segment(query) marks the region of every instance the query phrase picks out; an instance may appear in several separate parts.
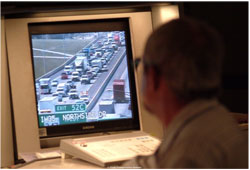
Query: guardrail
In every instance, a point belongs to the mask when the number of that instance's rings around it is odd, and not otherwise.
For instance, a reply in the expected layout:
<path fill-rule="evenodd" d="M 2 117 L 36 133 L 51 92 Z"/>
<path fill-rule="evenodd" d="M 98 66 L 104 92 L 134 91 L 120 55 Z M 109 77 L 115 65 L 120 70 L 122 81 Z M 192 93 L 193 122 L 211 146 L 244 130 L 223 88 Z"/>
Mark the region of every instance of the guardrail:
<path fill-rule="evenodd" d="M 96 95 L 93 97 L 89 103 L 89 105 L 88 105 L 86 110 L 87 114 L 90 110 L 94 109 L 93 108 L 96 104 L 102 94 L 102 93 L 108 84 L 114 73 L 117 69 L 121 62 L 122 62 L 124 55 L 126 55 L 126 51 L 125 48 L 117 62 L 109 74 L 103 82 L 101 86 L 100 84 L 100 88 L 97 91 Z"/>
<path fill-rule="evenodd" d="M 36 83 L 38 83 L 41 78 L 48 78 L 53 75 L 62 70 L 62 68 L 63 70 L 65 66 L 68 65 L 73 62 L 76 58 L 76 56 L 75 56 L 71 58 L 64 63 L 58 67 L 52 70 L 36 79 Z M 98 38 L 94 40 L 89 43 L 87 43 L 89 44 L 83 47 L 84 48 L 89 48 L 91 45 L 99 40 L 99 38 Z M 77 53 L 81 51 L 82 49 L 77 52 Z"/>

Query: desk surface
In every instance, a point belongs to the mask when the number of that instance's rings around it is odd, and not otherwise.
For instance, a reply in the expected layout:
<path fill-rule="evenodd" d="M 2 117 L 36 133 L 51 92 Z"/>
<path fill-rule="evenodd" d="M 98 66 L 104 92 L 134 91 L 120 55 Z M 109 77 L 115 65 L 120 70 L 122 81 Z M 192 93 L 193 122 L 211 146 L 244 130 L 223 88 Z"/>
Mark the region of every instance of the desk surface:
<path fill-rule="evenodd" d="M 54 159 L 39 160 L 29 163 L 28 163 L 20 167 L 19 169 L 101 169 L 102 167 L 95 165 L 79 159 L 75 158 L 71 159 L 66 159 L 56 158 Z"/>

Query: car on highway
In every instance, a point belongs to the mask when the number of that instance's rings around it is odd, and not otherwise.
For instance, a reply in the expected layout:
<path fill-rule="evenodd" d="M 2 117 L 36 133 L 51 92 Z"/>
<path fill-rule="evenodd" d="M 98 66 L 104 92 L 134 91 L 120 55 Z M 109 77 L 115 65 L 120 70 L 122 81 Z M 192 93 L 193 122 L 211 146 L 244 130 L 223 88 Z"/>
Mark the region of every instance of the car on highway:
<path fill-rule="evenodd" d="M 90 53 L 89 51 L 90 56 L 94 55 L 95 51 L 95 49 L 90 48 Z"/>
<path fill-rule="evenodd" d="M 53 80 L 51 83 L 52 87 L 57 87 L 58 83 L 58 80 Z"/>
<path fill-rule="evenodd" d="M 39 89 L 40 88 L 40 84 L 39 83 L 35 83 L 36 89 Z"/>
<path fill-rule="evenodd" d="M 72 93 L 69 95 L 69 99 L 79 99 L 79 97 L 77 93 Z"/>
<path fill-rule="evenodd" d="M 90 77 L 87 75 L 82 75 L 81 79 L 80 80 L 81 84 L 89 84 L 90 82 Z"/>
<path fill-rule="evenodd" d="M 104 46 L 110 45 L 109 44 L 109 42 L 107 40 L 105 43 L 104 41 Z"/>
<path fill-rule="evenodd" d="M 80 96 L 81 101 L 82 100 L 87 104 L 89 104 L 89 97 L 87 92 L 85 93 L 81 93 Z"/>
<path fill-rule="evenodd" d="M 98 67 L 93 67 L 92 70 L 97 74 L 100 70 L 100 68 Z"/>
<path fill-rule="evenodd" d="M 107 63 L 105 62 L 107 62 L 105 58 L 101 58 L 101 61 L 103 65 Z"/>
<path fill-rule="evenodd" d="M 68 96 L 64 90 L 63 88 L 58 88 L 56 92 L 58 93 L 58 96 L 62 95 L 60 96 L 64 97 L 67 97 Z"/>
<path fill-rule="evenodd" d="M 112 46 L 110 45 L 109 44 L 109 48 L 106 49 L 106 52 L 111 52 L 113 55 L 114 50 Z"/>
<path fill-rule="evenodd" d="M 86 74 L 89 78 L 91 80 L 94 76 L 91 70 L 88 70 L 86 73 Z"/>
<path fill-rule="evenodd" d="M 95 57 L 97 58 L 102 57 L 102 52 L 98 51 L 99 52 L 95 52 Z"/>
<path fill-rule="evenodd" d="M 68 79 L 68 75 L 64 72 L 62 73 L 61 74 L 61 79 Z"/>
<path fill-rule="evenodd" d="M 74 88 L 75 90 L 76 86 L 72 80 L 68 80 L 66 84 L 69 88 L 69 89 Z"/>
<path fill-rule="evenodd" d="M 57 92 L 55 92 L 51 95 L 54 96 L 58 96 L 60 94 Z"/>
<path fill-rule="evenodd" d="M 121 46 L 125 46 L 125 40 L 122 40 L 121 42 Z"/>
<path fill-rule="evenodd" d="M 80 81 L 80 76 L 79 72 L 73 72 L 72 75 L 72 81 L 76 81 L 74 82 Z"/>
<path fill-rule="evenodd" d="M 113 51 L 109 51 L 105 53 L 104 56 L 106 60 L 106 61 L 110 61 L 111 57 L 112 59 Z"/>
<path fill-rule="evenodd" d="M 72 93 L 73 94 L 77 93 L 77 90 L 75 89 L 70 89 L 70 91 L 68 93 L 69 97 Z"/>
<path fill-rule="evenodd" d="M 95 50 L 100 47 L 99 46 L 98 44 L 94 44 L 91 48 Z"/>
<path fill-rule="evenodd" d="M 97 43 L 99 47 L 102 47 L 103 46 L 103 42 L 102 41 L 98 41 Z"/>
<path fill-rule="evenodd" d="M 71 86 L 71 89 L 76 89 L 76 85 L 72 85 L 74 86 Z"/>
<path fill-rule="evenodd" d="M 57 87 L 57 88 L 56 92 L 60 93 L 63 97 L 67 97 L 67 94 L 69 90 L 69 86 L 65 83 L 59 83 Z"/>
<path fill-rule="evenodd" d="M 51 92 L 51 88 L 50 84 L 42 84 L 41 86 L 40 84 L 41 94 L 50 94 Z"/>
<path fill-rule="evenodd" d="M 69 93 L 76 93 L 78 91 L 75 89 L 70 89 Z"/>
<path fill-rule="evenodd" d="M 94 55 L 91 56 L 87 59 L 91 67 L 91 61 L 97 59 L 99 59 Z"/>
<path fill-rule="evenodd" d="M 107 65 L 105 64 L 104 63 L 103 68 L 100 69 L 100 72 L 104 72 L 108 71 Z"/>
<path fill-rule="evenodd" d="M 103 55 L 105 51 L 106 50 L 102 48 L 98 48 L 97 50 L 96 48 L 96 52 L 101 52 L 102 54 Z"/>
<path fill-rule="evenodd" d="M 69 75 L 73 72 L 73 66 L 71 65 L 66 65 L 64 69 L 64 72 Z"/>
<path fill-rule="evenodd" d="M 108 40 L 109 43 L 112 43 L 113 41 L 113 37 L 109 37 Z"/>
<path fill-rule="evenodd" d="M 69 90 L 69 85 L 68 87 L 67 83 L 59 83 L 57 87 L 57 89 L 61 88 L 65 90 L 64 91 L 66 94 Z"/>
<path fill-rule="evenodd" d="M 72 86 L 74 83 L 73 84 L 72 80 L 68 80 L 66 83 L 67 85 Z"/>
<path fill-rule="evenodd" d="M 107 52 L 107 50 L 109 47 L 109 45 L 104 45 L 102 48 L 103 51 L 106 52 Z"/>
<path fill-rule="evenodd" d="M 92 70 L 91 71 L 91 72 L 93 76 L 92 78 L 95 78 L 97 75 L 96 71 Z"/>
<path fill-rule="evenodd" d="M 63 96 L 60 92 L 58 95 L 58 102 L 62 102 L 63 100 Z"/>
<path fill-rule="evenodd" d="M 114 42 L 112 43 L 112 47 L 114 50 L 118 50 L 118 47 L 116 43 Z"/>

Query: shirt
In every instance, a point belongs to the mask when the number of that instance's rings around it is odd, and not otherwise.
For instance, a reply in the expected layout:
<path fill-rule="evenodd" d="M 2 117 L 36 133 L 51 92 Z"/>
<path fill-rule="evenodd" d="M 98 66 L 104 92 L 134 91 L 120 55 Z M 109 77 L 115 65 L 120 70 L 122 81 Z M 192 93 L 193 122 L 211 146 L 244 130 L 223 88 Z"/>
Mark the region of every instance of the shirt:
<path fill-rule="evenodd" d="M 152 156 L 143 157 L 139 156 L 123 164 L 123 166 L 128 167 L 155 168 L 153 169 L 164 168 L 242 168 L 248 168 L 248 138 L 239 128 L 236 122 L 227 109 L 216 100 L 197 100 L 185 106 L 180 113 L 176 115 L 176 116 L 166 129 L 166 134 L 160 146 Z"/>

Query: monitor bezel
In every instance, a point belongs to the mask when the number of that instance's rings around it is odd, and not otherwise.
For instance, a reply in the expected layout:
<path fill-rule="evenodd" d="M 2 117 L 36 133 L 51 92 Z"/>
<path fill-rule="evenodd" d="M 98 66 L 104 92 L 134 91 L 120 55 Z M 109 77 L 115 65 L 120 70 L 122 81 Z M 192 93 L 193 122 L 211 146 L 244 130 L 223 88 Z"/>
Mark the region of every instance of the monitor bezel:
<path fill-rule="evenodd" d="M 32 47 L 32 42 L 31 35 L 38 34 L 47 34 L 85 32 L 95 32 L 118 31 L 125 31 L 126 50 L 127 58 L 128 71 L 131 101 L 132 118 L 111 120 L 106 121 L 90 122 L 78 124 L 65 125 L 41 127 L 37 128 L 44 130 L 46 135 L 43 134 L 40 138 L 45 138 L 76 135 L 80 135 L 94 133 L 106 132 L 117 131 L 136 130 L 140 130 L 140 126 L 138 106 L 138 102 L 136 89 L 135 76 L 133 64 L 133 59 L 131 41 L 131 37 L 129 25 L 129 18 L 119 18 L 117 19 L 98 19 L 88 20 L 66 21 L 43 22 L 37 23 L 29 23 L 28 25 L 30 46 Z M 33 57 L 33 52 L 31 47 L 30 50 L 32 63 L 33 77 L 33 85 L 35 88 L 35 79 Z M 38 116 L 37 112 L 38 110 L 36 106 L 36 116 L 38 122 Z M 37 97 L 35 94 L 35 102 L 37 105 Z M 36 90 L 34 87 L 34 92 L 36 95 Z M 91 128 L 84 128 L 89 127 Z"/>

